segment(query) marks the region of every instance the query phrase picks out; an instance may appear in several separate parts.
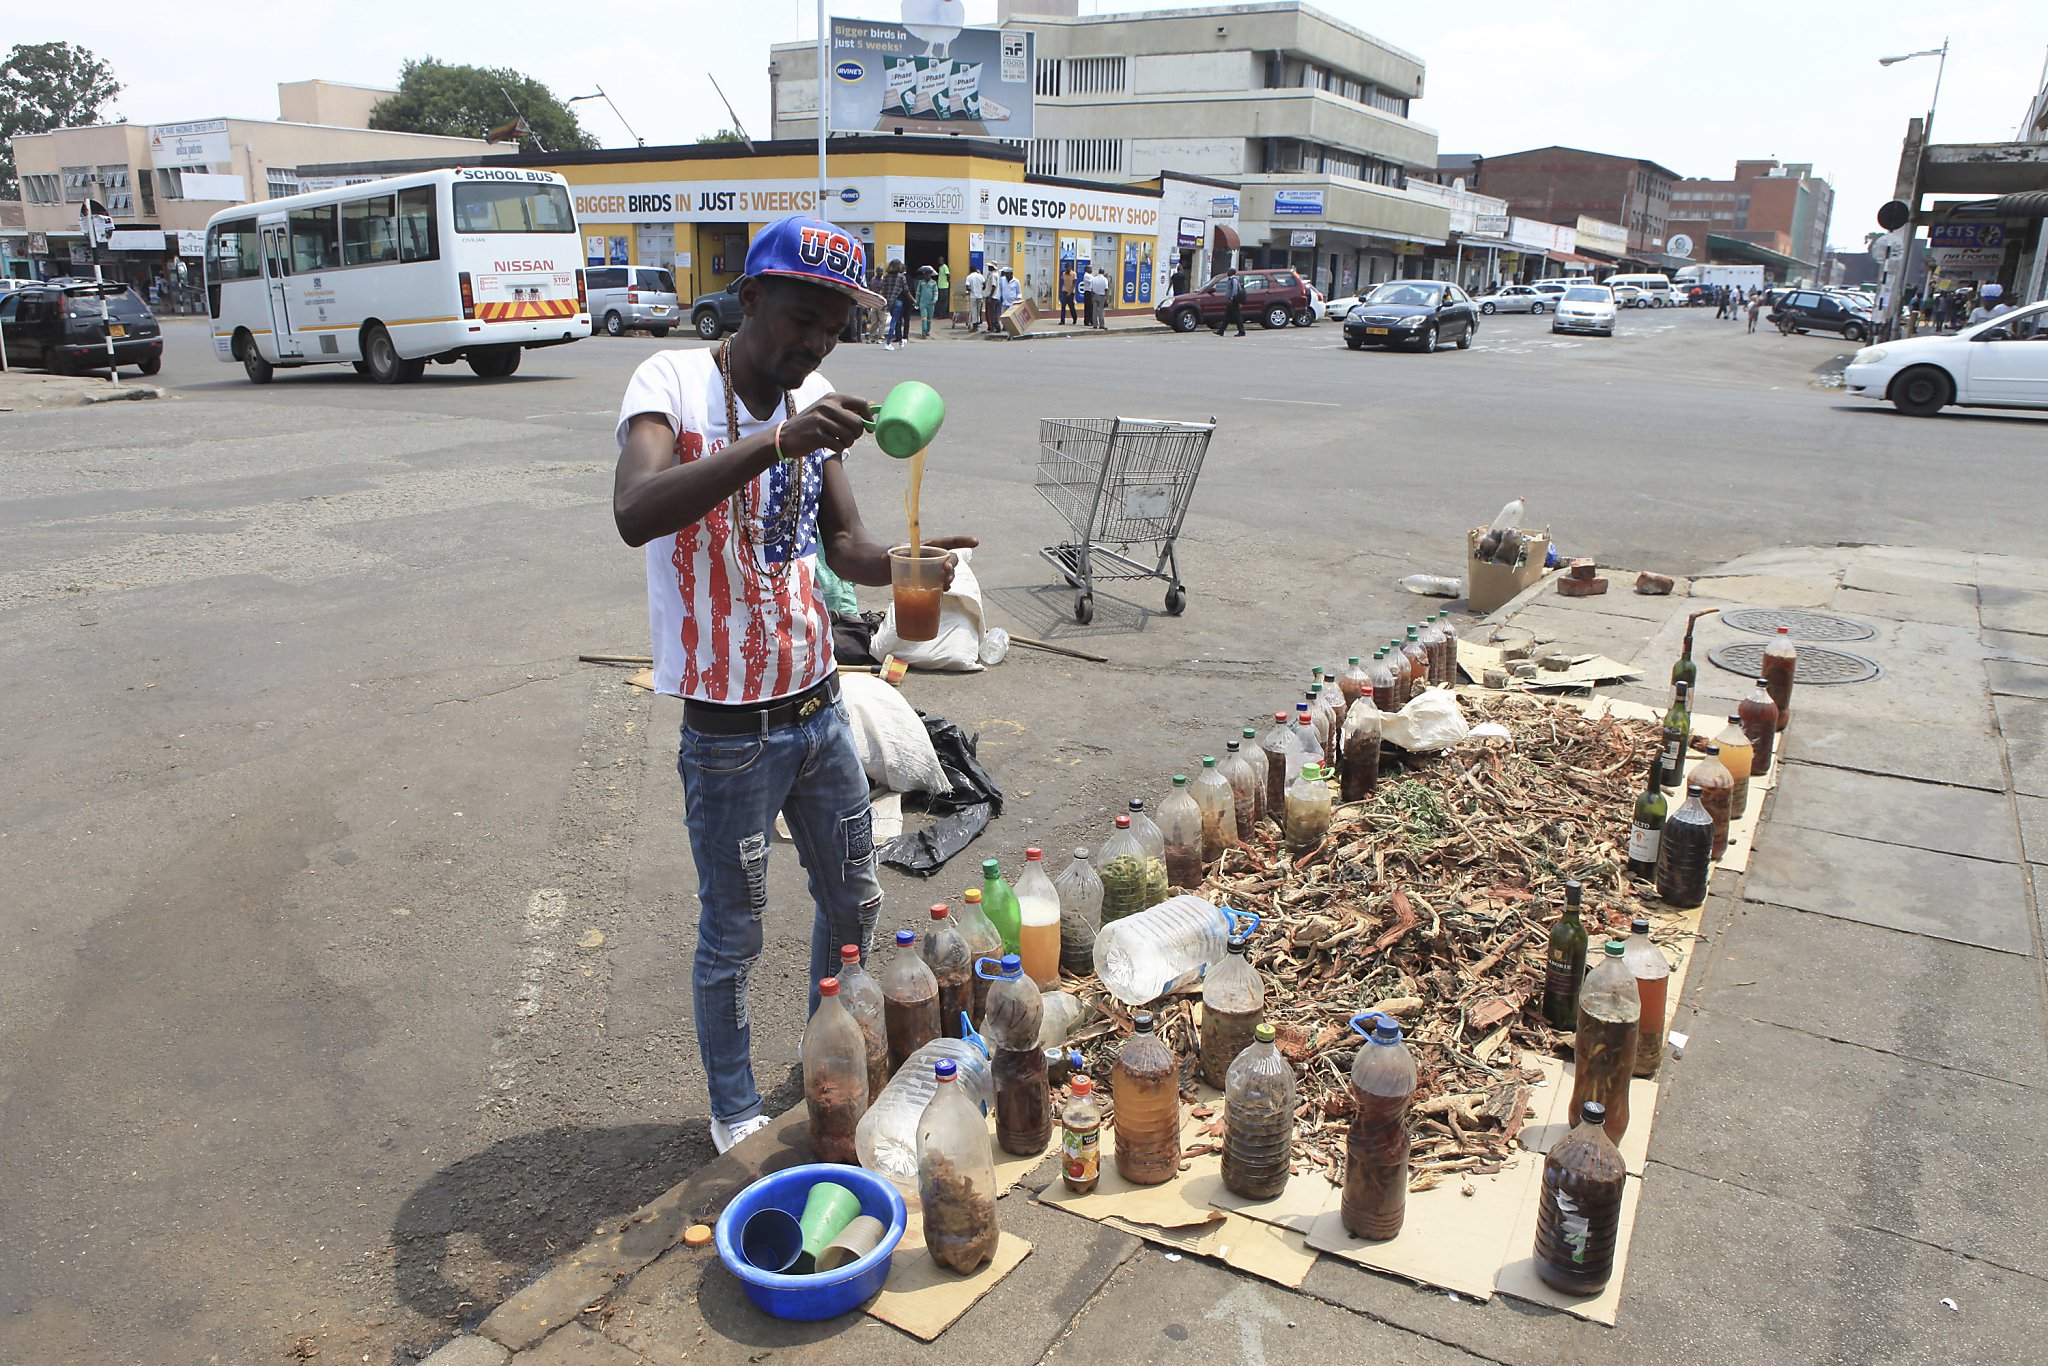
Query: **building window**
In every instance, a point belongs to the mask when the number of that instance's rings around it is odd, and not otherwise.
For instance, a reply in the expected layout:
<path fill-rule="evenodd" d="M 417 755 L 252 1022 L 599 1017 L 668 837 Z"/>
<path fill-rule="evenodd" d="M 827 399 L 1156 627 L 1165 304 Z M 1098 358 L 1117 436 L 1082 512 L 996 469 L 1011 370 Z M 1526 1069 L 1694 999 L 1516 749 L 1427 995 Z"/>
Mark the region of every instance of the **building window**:
<path fill-rule="evenodd" d="M 129 185 L 130 170 L 125 166 L 100 166 L 97 173 L 102 199 L 110 216 L 129 217 L 134 216 L 134 197 Z"/>
<path fill-rule="evenodd" d="M 1028 173 L 1039 175 L 1058 175 L 1058 140 L 1047 138 L 1035 138 L 1028 143 L 1026 164 Z"/>
<path fill-rule="evenodd" d="M 1409 112 L 1409 98 L 1375 86 L 1369 89 L 1367 102 L 1374 108 L 1406 118 Z"/>
<path fill-rule="evenodd" d="M 1057 97 L 1061 95 L 1060 63 L 1058 59 L 1043 58 L 1036 61 L 1035 84 L 1035 93 L 1042 97 Z"/>
<path fill-rule="evenodd" d="M 156 173 L 159 196 L 166 200 L 182 200 L 184 196 L 182 185 L 182 177 L 186 169 L 192 169 L 204 173 L 205 167 L 197 168 L 157 168 Z"/>
<path fill-rule="evenodd" d="M 1126 58 L 1120 55 L 1066 59 L 1065 79 L 1067 93 L 1085 94 L 1123 93 L 1125 87 Z"/>
<path fill-rule="evenodd" d="M 153 218 L 156 213 L 153 189 L 153 180 L 148 170 L 143 170 L 136 175 L 136 187 L 140 194 L 142 214 Z"/>
<path fill-rule="evenodd" d="M 298 174 L 295 168 L 270 167 L 267 171 L 268 198 L 286 197 L 300 193 L 300 186 Z"/>
<path fill-rule="evenodd" d="M 1110 138 L 1070 139 L 1064 141 L 1064 174 L 1120 174 L 1124 168 L 1123 140 Z"/>
<path fill-rule="evenodd" d="M 64 203 L 79 203 L 89 197 L 96 186 L 96 179 L 93 169 L 89 167 L 66 167 L 61 171 Z"/>
<path fill-rule="evenodd" d="M 52 173 L 44 173 L 23 176 L 29 202 L 45 204 L 57 204 L 63 202 L 59 175 Z"/>

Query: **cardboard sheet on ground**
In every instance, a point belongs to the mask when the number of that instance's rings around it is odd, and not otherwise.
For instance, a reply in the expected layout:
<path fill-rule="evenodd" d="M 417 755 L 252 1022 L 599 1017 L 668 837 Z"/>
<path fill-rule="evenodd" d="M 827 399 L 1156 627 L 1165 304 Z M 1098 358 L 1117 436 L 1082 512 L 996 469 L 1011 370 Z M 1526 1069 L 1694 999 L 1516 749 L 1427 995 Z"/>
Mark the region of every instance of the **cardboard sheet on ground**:
<path fill-rule="evenodd" d="M 1526 1154 L 1510 1167 L 1488 1177 L 1456 1172 L 1431 1190 L 1409 1193 L 1402 1230 L 1392 1239 L 1380 1242 L 1354 1240 L 1343 1226 L 1340 1210 L 1332 1208 L 1317 1219 L 1306 1238 L 1307 1246 L 1377 1270 L 1481 1300 L 1491 1299 L 1497 1273 L 1509 1256 L 1511 1235 L 1522 1205 L 1534 1200 L 1534 1181 L 1540 1173 L 1541 1159 Z M 1462 1194 L 1468 1181 L 1474 1194 Z"/>
<path fill-rule="evenodd" d="M 1641 1178 L 1631 1175 L 1625 1183 L 1614 1265 L 1610 1279 L 1600 1295 L 1586 1298 L 1561 1294 L 1544 1283 L 1536 1273 L 1533 1252 L 1538 1206 L 1533 1198 L 1525 1204 L 1510 1237 L 1510 1249 L 1517 1254 L 1500 1268 L 1495 1287 L 1501 1294 L 1559 1309 L 1579 1317 L 1611 1326 L 1615 1324 L 1642 1184 Z"/>
<path fill-rule="evenodd" d="M 1100 1221 L 1108 1226 L 1118 1228 L 1168 1250 L 1212 1258 L 1234 1269 L 1291 1289 L 1299 1289 L 1314 1266 L 1318 1253 L 1307 1247 L 1301 1233 L 1233 1214 L 1224 1214 L 1219 1222 L 1193 1228 L 1165 1229 L 1111 1217 Z"/>
<path fill-rule="evenodd" d="M 1004 1230 L 992 1260 L 970 1276 L 962 1276 L 939 1266 L 922 1246 L 908 1250 L 900 1245 L 892 1256 L 890 1274 L 880 1294 L 867 1307 L 867 1313 L 927 1342 L 939 1336 L 1031 1253 L 1032 1244 Z"/>
<path fill-rule="evenodd" d="M 1233 1193 L 1223 1186 L 1219 1176 L 1208 1198 L 1213 1207 L 1305 1234 L 1322 1214 L 1337 1207 L 1341 1197 L 1341 1189 L 1329 1184 L 1320 1171 L 1314 1170 L 1292 1176 L 1280 1196 L 1267 1200 L 1251 1200 Z"/>
<path fill-rule="evenodd" d="M 1572 652 L 1570 667 L 1562 671 L 1540 669 L 1533 679 L 1511 679 L 1509 690 L 1537 691 L 1584 688 L 1640 677 L 1639 671 L 1596 652 Z M 1458 663 L 1461 670 L 1474 684 L 1482 684 L 1487 668 L 1506 668 L 1500 648 L 1462 639 L 1458 643 Z M 1540 646 L 1531 655 L 1532 659 L 1549 647 Z"/>

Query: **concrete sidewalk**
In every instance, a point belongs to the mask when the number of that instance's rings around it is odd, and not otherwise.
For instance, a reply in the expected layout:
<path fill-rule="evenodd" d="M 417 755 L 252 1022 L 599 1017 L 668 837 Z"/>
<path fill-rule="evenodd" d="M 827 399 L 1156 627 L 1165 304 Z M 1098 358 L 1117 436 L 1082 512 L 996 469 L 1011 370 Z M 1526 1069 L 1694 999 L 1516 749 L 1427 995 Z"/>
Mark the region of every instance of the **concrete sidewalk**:
<path fill-rule="evenodd" d="M 1479 1305 L 1323 1257 L 1297 1294 L 1034 1203 L 1028 1194 L 1055 1174 L 1050 1162 L 1001 1201 L 1003 1225 L 1035 1243 L 1035 1253 L 937 1341 L 925 1346 L 864 1315 L 804 1326 L 754 1313 L 712 1252 L 679 1245 L 686 1224 L 708 1219 L 757 1172 L 794 1160 L 800 1109 L 572 1255 L 431 1360 L 439 1366 L 731 1361 L 874 1353 L 923 1362 L 1264 1362 L 1278 1355 L 1402 1362 L 2014 1360 L 2048 1332 L 2048 1230 L 2040 1219 L 2035 1135 L 2048 1125 L 2048 1007 L 2033 865 L 2048 865 L 2048 561 L 1889 547 L 1839 547 L 1748 555 L 1664 598 L 1636 597 L 1619 571 L 1609 596 L 1570 601 L 1545 582 L 1495 616 L 1635 664 L 1643 681 L 1613 691 L 1661 706 L 1687 613 L 1712 605 L 1808 608 L 1845 615 L 1875 631 L 1841 646 L 1883 665 L 1876 681 L 1798 689 L 1780 776 L 1747 874 L 1718 874 L 1676 1028 L 1692 1037 L 1681 1058 L 1668 1063 L 1616 1329 L 1503 1297 Z M 1696 638 L 1701 704 L 1734 706 L 1749 682 L 1707 661 L 1714 646 L 1762 639 L 1705 619 Z"/>

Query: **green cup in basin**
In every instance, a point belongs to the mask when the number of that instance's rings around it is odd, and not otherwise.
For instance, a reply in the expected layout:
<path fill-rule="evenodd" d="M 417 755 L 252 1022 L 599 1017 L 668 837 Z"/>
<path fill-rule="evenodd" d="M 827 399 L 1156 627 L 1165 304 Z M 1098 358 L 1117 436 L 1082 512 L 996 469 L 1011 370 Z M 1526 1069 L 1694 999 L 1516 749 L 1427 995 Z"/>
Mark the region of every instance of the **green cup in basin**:
<path fill-rule="evenodd" d="M 865 423 L 876 435 L 877 443 L 886 454 L 899 459 L 908 459 L 929 446 L 940 430 L 945 415 L 943 398 L 930 386 L 915 380 L 898 383 Z"/>

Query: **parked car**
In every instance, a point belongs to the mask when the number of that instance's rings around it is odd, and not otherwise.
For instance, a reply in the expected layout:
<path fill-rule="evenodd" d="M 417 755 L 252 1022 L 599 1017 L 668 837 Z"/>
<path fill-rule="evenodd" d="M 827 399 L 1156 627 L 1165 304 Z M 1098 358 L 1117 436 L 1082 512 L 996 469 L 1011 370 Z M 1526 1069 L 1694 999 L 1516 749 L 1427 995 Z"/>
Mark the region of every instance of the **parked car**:
<path fill-rule="evenodd" d="M 1554 296 L 1527 285 L 1506 285 L 1492 293 L 1480 296 L 1475 301 L 1482 314 L 1525 312 L 1540 315 L 1552 306 Z"/>
<path fill-rule="evenodd" d="M 629 330 L 645 330 L 657 337 L 664 337 L 680 320 L 679 302 L 673 277 L 669 269 L 647 266 L 605 266 L 586 269 L 587 300 L 594 326 L 610 336 L 618 336 Z"/>
<path fill-rule="evenodd" d="M 1932 416 L 1948 405 L 2048 409 L 2048 300 L 1993 317 L 1954 334 L 1916 336 L 1858 350 L 1846 368 L 1844 379 L 1848 392 L 1859 397 L 1890 402 L 1899 412 L 1913 416 Z"/>
<path fill-rule="evenodd" d="M 10 364 L 39 366 L 56 374 L 108 369 L 108 344 L 111 337 L 113 368 L 132 365 L 148 376 L 160 372 L 163 342 L 159 322 L 138 293 L 121 283 L 88 281 L 71 284 L 32 284 L 0 292 L 0 319 Z"/>
<path fill-rule="evenodd" d="M 1552 333 L 1587 332 L 1610 337 L 1614 335 L 1617 313 L 1613 290 L 1604 285 L 1578 284 L 1566 289 L 1558 302 L 1551 328 Z"/>
<path fill-rule="evenodd" d="M 1270 329 L 1288 326 L 1311 308 L 1309 284 L 1297 273 L 1288 269 L 1247 269 L 1237 272 L 1244 289 L 1242 311 L 1244 319 Z M 1215 327 L 1222 323 L 1226 302 L 1219 275 L 1199 290 L 1175 295 L 1155 305 L 1155 318 L 1180 332 L 1191 332 L 1202 326 Z"/>
<path fill-rule="evenodd" d="M 1864 312 L 1831 295 L 1813 290 L 1793 290 L 1777 303 L 1768 318 L 1784 332 L 1802 334 L 1814 331 L 1839 333 L 1845 340 L 1860 342 L 1871 333 L 1870 320 Z"/>
<path fill-rule="evenodd" d="M 1361 300 L 1361 296 L 1355 294 L 1325 300 L 1321 315 L 1327 320 L 1342 321 Z"/>
<path fill-rule="evenodd" d="M 724 334 L 738 329 L 744 316 L 737 291 L 738 281 L 721 290 L 698 296 L 692 303 L 690 313 L 692 326 L 700 338 L 709 341 L 716 340 Z"/>
<path fill-rule="evenodd" d="M 1390 281 L 1375 288 L 1346 318 L 1343 331 L 1347 345 L 1354 350 L 1370 346 L 1409 346 L 1424 352 L 1434 352 L 1442 341 L 1452 342 L 1461 350 L 1469 347 L 1476 333 L 1479 315 L 1469 296 L 1458 286 L 1437 280 Z"/>

